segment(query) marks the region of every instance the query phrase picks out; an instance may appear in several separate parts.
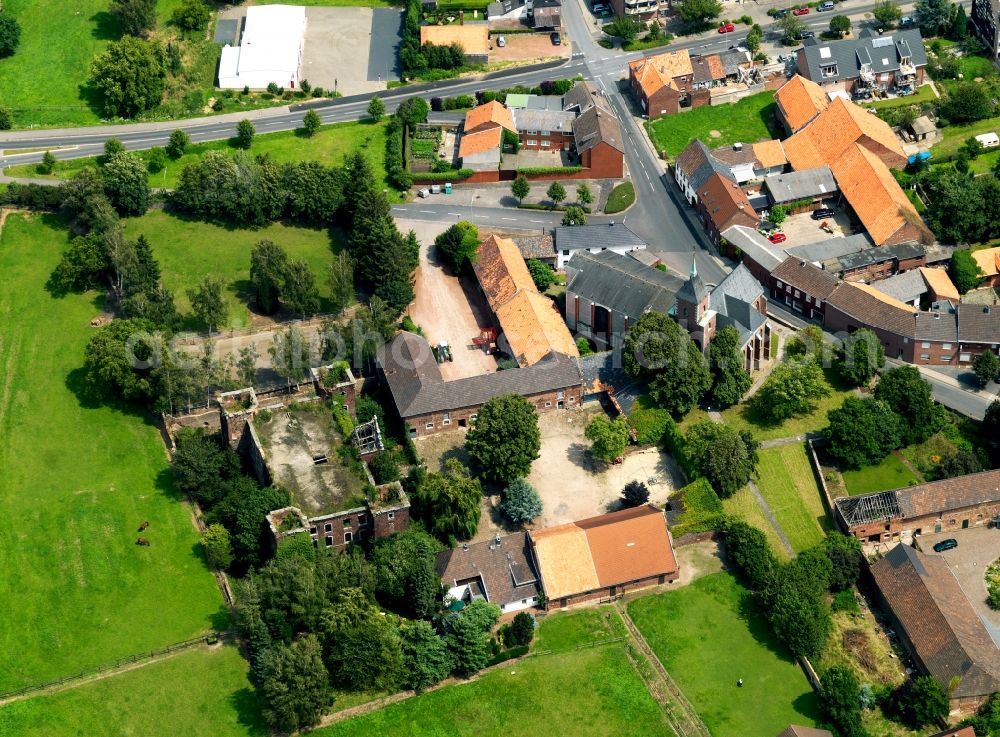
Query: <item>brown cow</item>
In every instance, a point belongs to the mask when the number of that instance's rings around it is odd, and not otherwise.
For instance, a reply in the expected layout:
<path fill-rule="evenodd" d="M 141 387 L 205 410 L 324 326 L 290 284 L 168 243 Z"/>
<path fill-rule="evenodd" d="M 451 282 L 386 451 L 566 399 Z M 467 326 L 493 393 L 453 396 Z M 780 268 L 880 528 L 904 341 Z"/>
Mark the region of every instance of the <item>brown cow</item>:
<path fill-rule="evenodd" d="M 149 546 L 150 542 L 144 537 L 140 537 L 136 539 L 136 544 L 140 546 Z"/>
<path fill-rule="evenodd" d="M 138 532 L 142 532 L 143 531 L 149 527 L 149 521 L 145 521 L 138 527 Z"/>

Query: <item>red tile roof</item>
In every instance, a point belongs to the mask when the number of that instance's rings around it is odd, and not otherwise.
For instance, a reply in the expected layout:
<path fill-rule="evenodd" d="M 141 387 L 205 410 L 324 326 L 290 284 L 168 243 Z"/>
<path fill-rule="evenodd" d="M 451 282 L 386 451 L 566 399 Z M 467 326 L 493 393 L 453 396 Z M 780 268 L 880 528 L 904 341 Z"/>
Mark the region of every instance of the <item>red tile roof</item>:
<path fill-rule="evenodd" d="M 775 99 L 793 133 L 802 128 L 829 105 L 828 101 L 819 85 L 799 75 L 795 75 L 775 92 Z"/>
<path fill-rule="evenodd" d="M 759 220 L 746 194 L 740 186 L 715 172 L 698 191 L 699 202 L 705 209 L 716 228 L 720 232 L 734 225 L 742 225 L 753 228 L 758 225 Z"/>

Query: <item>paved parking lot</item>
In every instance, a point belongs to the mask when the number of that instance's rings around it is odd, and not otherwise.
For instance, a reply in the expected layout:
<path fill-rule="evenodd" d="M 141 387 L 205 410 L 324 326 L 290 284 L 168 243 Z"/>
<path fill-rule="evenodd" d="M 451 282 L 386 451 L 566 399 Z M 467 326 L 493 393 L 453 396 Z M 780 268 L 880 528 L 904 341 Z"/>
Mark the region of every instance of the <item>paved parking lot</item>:
<path fill-rule="evenodd" d="M 812 219 L 810 213 L 803 213 L 787 217 L 780 229 L 787 237 L 786 241 L 780 245 L 785 248 L 813 243 L 833 237 L 852 235 L 850 220 L 844 211 L 835 207 L 835 217 L 818 221 Z M 833 229 L 832 235 L 821 229 L 820 224 L 825 220 Z"/>
<path fill-rule="evenodd" d="M 345 95 L 368 93 L 386 89 L 388 79 L 398 79 L 395 50 L 399 43 L 400 11 L 396 9 L 376 9 L 356 7 L 306 7 L 307 22 L 300 77 L 307 79 L 314 86 L 337 90 Z"/>
<path fill-rule="evenodd" d="M 926 553 L 934 555 L 933 545 L 944 539 L 953 538 L 958 542 L 958 547 L 941 553 L 959 582 L 963 590 L 989 631 L 995 642 L 1000 646 L 1000 612 L 990 608 L 985 600 L 987 596 L 984 577 L 985 568 L 1000 556 L 1000 529 L 991 529 L 984 526 L 955 531 L 921 535 L 918 539 L 918 547 Z"/>

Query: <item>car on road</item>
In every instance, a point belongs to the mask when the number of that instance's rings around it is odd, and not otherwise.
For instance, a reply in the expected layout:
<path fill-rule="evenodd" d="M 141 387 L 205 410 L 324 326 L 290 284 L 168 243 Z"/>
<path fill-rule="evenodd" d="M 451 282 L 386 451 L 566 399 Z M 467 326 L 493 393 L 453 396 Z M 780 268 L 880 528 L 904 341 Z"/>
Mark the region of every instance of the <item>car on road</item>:
<path fill-rule="evenodd" d="M 814 210 L 811 214 L 811 218 L 814 220 L 819 220 L 827 218 L 832 218 L 835 214 L 835 210 L 828 208 L 819 208 L 821 209 Z"/>
<path fill-rule="evenodd" d="M 958 547 L 957 539 L 951 538 L 940 541 L 933 546 L 933 550 L 938 553 L 953 549 Z"/>
<path fill-rule="evenodd" d="M 735 25 L 729 22 L 726 22 L 719 26 L 718 31 L 719 34 L 729 33 L 735 31 Z"/>
<path fill-rule="evenodd" d="M 550 36 L 551 43 L 556 46 L 561 45 L 561 35 L 557 32 L 552 32 Z"/>
<path fill-rule="evenodd" d="M 506 41 L 505 37 L 501 35 L 497 39 L 497 46 L 501 48 L 505 47 L 506 45 Z"/>
<path fill-rule="evenodd" d="M 792 10 L 792 14 L 795 16 L 803 16 L 809 14 L 811 8 L 805 7 L 800 7 Z"/>
<path fill-rule="evenodd" d="M 779 244 L 787 240 L 787 236 L 782 233 L 773 233 L 767 237 L 769 241 L 774 244 Z"/>

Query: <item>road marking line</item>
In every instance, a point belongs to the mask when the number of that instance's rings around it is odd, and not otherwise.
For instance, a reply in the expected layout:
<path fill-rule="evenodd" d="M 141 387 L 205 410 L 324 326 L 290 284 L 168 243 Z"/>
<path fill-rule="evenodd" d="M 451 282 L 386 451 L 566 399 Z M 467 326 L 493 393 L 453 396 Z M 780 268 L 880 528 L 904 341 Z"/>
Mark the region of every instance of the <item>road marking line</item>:
<path fill-rule="evenodd" d="M 534 220 L 530 220 L 527 222 L 535 223 L 544 224 L 545 222 L 546 221 Z"/>
<path fill-rule="evenodd" d="M 451 216 L 461 217 L 461 213 L 459 213 L 449 212 L 448 215 Z"/>
<path fill-rule="evenodd" d="M 505 218 L 500 218 L 501 220 L 508 221 L 515 221 L 518 219 L 514 218 L 510 218 L 504 217 Z"/>
<path fill-rule="evenodd" d="M 436 211 L 431 211 L 421 210 L 418 212 L 425 214 L 437 214 Z"/>

